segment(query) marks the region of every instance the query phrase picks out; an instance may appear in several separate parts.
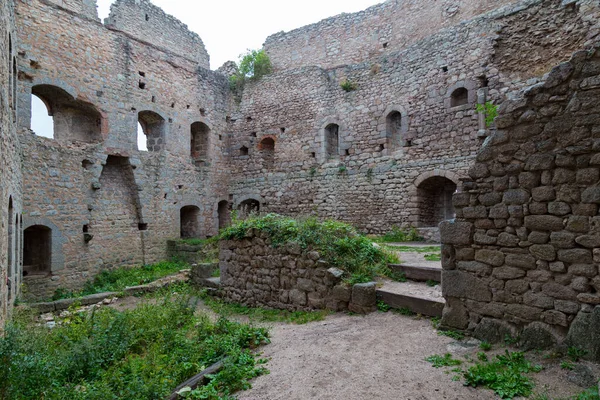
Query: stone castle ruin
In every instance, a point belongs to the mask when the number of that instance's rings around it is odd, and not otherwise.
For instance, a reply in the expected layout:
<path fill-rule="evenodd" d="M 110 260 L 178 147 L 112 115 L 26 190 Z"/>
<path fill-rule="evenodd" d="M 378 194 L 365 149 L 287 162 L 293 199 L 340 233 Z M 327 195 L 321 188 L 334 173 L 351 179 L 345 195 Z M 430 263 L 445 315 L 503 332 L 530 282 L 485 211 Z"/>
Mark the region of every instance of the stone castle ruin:
<path fill-rule="evenodd" d="M 538 328 L 564 338 L 577 321 L 593 318 L 599 287 L 600 242 L 598 229 L 600 108 L 599 3 L 593 0 L 448 0 L 430 1 L 390 0 L 358 13 L 340 15 L 290 32 L 273 34 L 263 45 L 274 66 L 274 73 L 246 85 L 239 98 L 229 88 L 230 63 L 213 72 L 202 39 L 147 0 L 116 0 L 104 24 L 97 17 L 95 0 L 4 0 L 0 8 L 1 35 L 0 148 L 0 304 L 3 323 L 23 284 L 29 298 L 48 298 L 58 288 L 76 289 L 103 269 L 156 262 L 166 258 L 168 238 L 212 236 L 229 223 L 231 210 L 319 216 L 347 221 L 367 233 L 385 233 L 394 226 L 417 227 L 426 238 L 439 238 L 438 225 L 443 221 L 444 261 L 443 288 L 447 303 L 443 323 L 447 326 L 476 332 L 499 326 L 510 331 Z M 53 139 L 41 137 L 31 130 L 31 98 L 41 99 L 53 121 Z M 501 106 L 495 125 L 488 125 L 476 106 L 491 102 Z M 147 151 L 137 149 L 138 124 L 146 137 Z M 342 83 L 351 83 L 354 90 L 343 90 Z"/>

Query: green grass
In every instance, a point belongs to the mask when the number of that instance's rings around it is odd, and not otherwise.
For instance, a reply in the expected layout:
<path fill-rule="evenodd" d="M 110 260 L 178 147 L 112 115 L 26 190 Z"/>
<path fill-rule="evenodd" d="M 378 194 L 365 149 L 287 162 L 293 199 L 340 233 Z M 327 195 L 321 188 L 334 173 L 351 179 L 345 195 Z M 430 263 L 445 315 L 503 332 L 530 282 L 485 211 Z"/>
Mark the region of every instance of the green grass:
<path fill-rule="evenodd" d="M 408 308 L 404 307 L 403 308 L 393 309 L 391 310 L 395 313 L 406 316 L 413 316 L 417 314 L 415 313 Z"/>
<path fill-rule="evenodd" d="M 164 277 L 177 273 L 182 270 L 190 267 L 183 262 L 171 261 L 165 261 L 156 264 L 139 267 L 124 267 L 113 270 L 106 270 L 97 275 L 93 280 L 86 282 L 82 290 L 78 291 L 69 291 L 61 289 L 57 290 L 52 298 L 54 300 L 85 296 L 98 293 L 109 292 L 119 292 L 123 290 L 127 287 L 141 285 L 150 283 Z"/>
<path fill-rule="evenodd" d="M 482 341 L 479 346 L 481 350 L 486 351 L 487 351 L 491 350 L 492 346 L 490 343 L 486 341 Z"/>
<path fill-rule="evenodd" d="M 459 341 L 464 339 L 464 334 L 460 332 L 449 330 L 438 330 L 438 335 L 442 336 L 446 336 Z"/>
<path fill-rule="evenodd" d="M 425 260 L 430 261 L 441 261 L 441 254 L 439 253 L 432 253 L 428 254 L 425 254 L 424 256 Z"/>
<path fill-rule="evenodd" d="M 533 380 L 525 374 L 532 372 L 541 372 L 542 366 L 533 366 L 530 362 L 526 360 L 523 353 L 519 352 L 515 352 L 509 353 L 507 349 L 504 355 L 497 355 L 493 360 L 489 361 L 479 362 L 467 369 L 464 373 L 465 385 L 475 387 L 482 386 L 493 390 L 500 398 L 509 399 L 519 396 L 527 397 L 531 395 L 534 385 Z"/>
<path fill-rule="evenodd" d="M 235 221 L 233 225 L 223 230 L 220 236 L 224 240 L 244 239 L 249 229 L 253 229 L 266 233 L 271 240 L 271 245 L 277 247 L 292 243 L 298 244 L 302 250 L 307 251 L 314 250 L 318 251 L 322 259 L 328 262 L 330 266 L 335 267 L 345 272 L 344 280 L 349 284 L 364 283 L 374 280 L 376 276 L 386 276 L 392 273 L 387 265 L 398 261 L 397 256 L 373 244 L 371 240 L 357 232 L 355 228 L 347 224 L 331 220 L 319 221 L 315 218 L 295 219 L 273 214 L 268 214 L 264 216 L 251 216 L 247 219 L 240 221 Z"/>
<path fill-rule="evenodd" d="M 569 347 L 567 353 L 568 357 L 574 362 L 578 361 L 585 356 L 588 352 L 585 350 L 578 347 Z"/>
<path fill-rule="evenodd" d="M 381 236 L 374 238 L 376 242 L 384 243 L 388 243 L 411 242 L 421 241 L 424 239 L 418 235 L 418 231 L 414 228 L 405 229 L 394 226 L 391 231 Z"/>
<path fill-rule="evenodd" d="M 574 363 L 570 361 L 562 361 L 560 365 L 561 367 L 561 369 L 568 370 L 573 370 L 575 367 Z"/>
<path fill-rule="evenodd" d="M 51 329 L 37 325 L 32 315 L 21 315 L 6 327 L 6 335 L 0 341 L 0 398 L 15 400 L 35 399 L 56 400 L 115 400 L 145 400 L 164 399 L 180 384 L 216 362 L 226 358 L 225 369 L 212 376 L 208 385 L 200 388 L 191 398 L 213 400 L 230 398 L 235 391 L 248 388 L 250 379 L 267 372 L 251 350 L 268 341 L 268 330 L 219 318 L 215 323 L 205 314 L 195 314 L 189 296 L 167 296 L 157 304 L 142 304 L 133 310 L 120 312 L 107 307 L 90 312 L 74 313 L 68 321 Z"/>
<path fill-rule="evenodd" d="M 440 246 L 422 246 L 424 247 L 416 246 L 399 246 L 382 243 L 381 246 L 385 249 L 390 251 L 401 252 L 425 253 L 440 253 L 441 255 L 441 250 Z"/>
<path fill-rule="evenodd" d="M 459 360 L 453 359 L 451 354 L 449 352 L 443 356 L 437 355 L 433 355 L 424 359 L 431 363 L 434 368 L 439 368 L 443 367 L 460 365 L 463 363 Z"/>
<path fill-rule="evenodd" d="M 331 313 L 328 311 L 296 311 L 278 310 L 248 307 L 234 303 L 228 303 L 205 294 L 201 296 L 206 305 L 216 313 L 223 317 L 240 316 L 247 316 L 251 321 L 260 322 L 281 322 L 297 324 L 304 324 L 324 320 L 326 316 Z"/>

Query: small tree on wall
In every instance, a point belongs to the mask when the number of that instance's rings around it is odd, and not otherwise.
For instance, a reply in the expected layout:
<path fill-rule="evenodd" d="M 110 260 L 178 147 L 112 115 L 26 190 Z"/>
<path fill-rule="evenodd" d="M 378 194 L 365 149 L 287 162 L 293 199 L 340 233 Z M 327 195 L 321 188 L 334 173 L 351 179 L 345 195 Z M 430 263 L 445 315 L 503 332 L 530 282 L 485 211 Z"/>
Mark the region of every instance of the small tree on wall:
<path fill-rule="evenodd" d="M 272 72 L 273 68 L 269 57 L 264 50 L 252 50 L 248 49 L 246 53 L 240 55 L 240 59 L 238 65 L 238 72 L 230 77 L 230 85 L 233 90 L 242 90 L 246 81 L 254 81 L 258 80 Z"/>

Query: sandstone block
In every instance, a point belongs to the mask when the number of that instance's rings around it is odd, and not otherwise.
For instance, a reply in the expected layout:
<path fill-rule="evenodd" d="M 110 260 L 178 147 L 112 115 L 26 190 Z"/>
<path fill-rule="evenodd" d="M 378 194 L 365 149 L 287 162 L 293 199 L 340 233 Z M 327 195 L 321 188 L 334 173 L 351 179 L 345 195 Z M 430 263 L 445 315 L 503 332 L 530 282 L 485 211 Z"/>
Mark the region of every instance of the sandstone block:
<path fill-rule="evenodd" d="M 536 231 L 561 231 L 564 227 L 563 219 L 559 217 L 547 215 L 534 215 L 530 216 L 525 216 L 525 225 L 528 229 Z"/>

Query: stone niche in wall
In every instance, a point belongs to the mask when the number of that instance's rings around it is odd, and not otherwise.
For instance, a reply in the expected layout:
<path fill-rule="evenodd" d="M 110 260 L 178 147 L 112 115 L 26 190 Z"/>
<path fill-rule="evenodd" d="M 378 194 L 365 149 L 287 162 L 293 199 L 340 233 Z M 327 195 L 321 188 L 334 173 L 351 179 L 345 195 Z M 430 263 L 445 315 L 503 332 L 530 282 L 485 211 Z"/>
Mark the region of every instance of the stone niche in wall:
<path fill-rule="evenodd" d="M 441 223 L 443 269 L 442 286 L 447 303 L 441 325 L 451 328 L 471 331 L 477 338 L 500 342 L 507 335 L 520 338 L 525 348 L 540 348 L 563 343 L 584 348 L 592 359 L 600 360 L 600 194 L 600 49 L 576 52 L 570 60 L 555 67 L 544 82 L 525 89 L 516 99 L 505 102 L 500 108 L 496 124 L 499 130 L 486 141 L 470 171 L 470 180 L 463 183 L 464 191 L 454 195 L 453 202 L 456 209 L 456 221 Z"/>
<path fill-rule="evenodd" d="M 317 251 L 308 250 L 303 251 L 297 243 L 291 243 L 278 247 L 272 246 L 268 234 L 251 228 L 243 239 L 220 242 L 220 264 L 222 296 L 227 300 L 248 306 L 261 307 L 294 311 L 301 310 L 329 309 L 335 311 L 349 310 L 359 313 L 366 313 L 376 310 L 376 283 L 359 284 L 350 286 L 342 282 L 342 271 L 331 267 L 322 259 Z"/>

